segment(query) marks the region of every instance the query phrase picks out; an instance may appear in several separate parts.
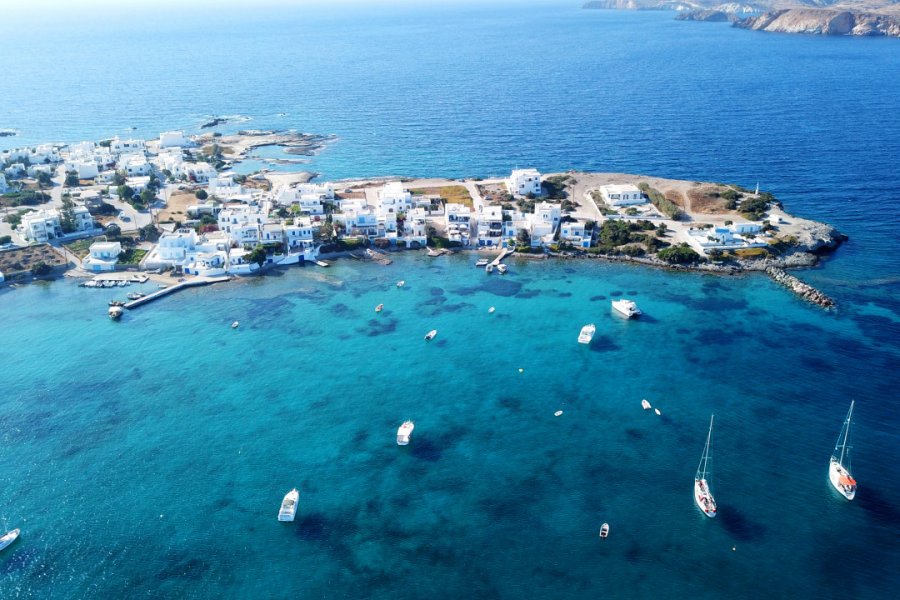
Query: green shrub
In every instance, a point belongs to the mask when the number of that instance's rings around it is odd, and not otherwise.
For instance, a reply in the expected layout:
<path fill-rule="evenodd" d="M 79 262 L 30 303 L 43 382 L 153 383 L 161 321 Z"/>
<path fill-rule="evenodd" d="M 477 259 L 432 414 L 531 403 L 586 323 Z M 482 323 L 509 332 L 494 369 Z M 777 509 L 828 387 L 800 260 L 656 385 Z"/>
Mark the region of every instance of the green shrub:
<path fill-rule="evenodd" d="M 651 203 L 659 209 L 665 215 L 674 220 L 679 220 L 683 218 L 684 212 L 675 204 L 669 200 L 658 190 L 649 186 L 646 182 L 641 182 L 638 186 L 641 191 L 650 199 Z"/>
<path fill-rule="evenodd" d="M 685 242 L 677 246 L 670 246 L 659 251 L 658 256 L 661 259 L 672 264 L 679 264 L 696 263 L 701 259 L 700 255 L 695 251 Z"/>

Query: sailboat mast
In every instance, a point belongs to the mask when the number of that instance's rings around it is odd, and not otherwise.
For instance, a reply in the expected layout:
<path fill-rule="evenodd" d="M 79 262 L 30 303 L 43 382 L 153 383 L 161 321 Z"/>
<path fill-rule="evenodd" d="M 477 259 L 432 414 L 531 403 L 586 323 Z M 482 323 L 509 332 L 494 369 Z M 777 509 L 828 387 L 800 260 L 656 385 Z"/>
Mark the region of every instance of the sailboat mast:
<path fill-rule="evenodd" d="M 708 463 L 709 452 L 711 441 L 711 434 L 713 423 L 713 416 L 711 416 L 710 426 L 707 440 L 698 469 L 698 479 L 706 479 Z"/>
<path fill-rule="evenodd" d="M 847 443 L 849 436 L 850 427 L 852 415 L 852 411 L 856 400 L 851 401 L 851 405 L 850 409 L 848 413 L 847 419 L 844 425 L 844 437 L 843 442 L 841 445 L 841 453 L 839 462 L 843 467 Z"/>

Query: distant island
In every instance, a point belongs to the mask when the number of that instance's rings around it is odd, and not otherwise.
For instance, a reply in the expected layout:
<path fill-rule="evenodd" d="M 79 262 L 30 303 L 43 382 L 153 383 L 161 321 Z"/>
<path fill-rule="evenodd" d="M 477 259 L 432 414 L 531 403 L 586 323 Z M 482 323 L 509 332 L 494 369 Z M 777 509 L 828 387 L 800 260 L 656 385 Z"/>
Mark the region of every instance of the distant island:
<path fill-rule="evenodd" d="M 680 12 L 675 19 L 718 22 L 730 21 L 734 27 L 759 31 L 832 35 L 900 37 L 900 3 L 895 0 L 846 0 L 834 2 L 827 0 L 764 0 L 746 3 L 738 2 L 723 3 L 710 0 L 675 1 L 671 0 L 593 0 L 582 5 L 586 9 L 659 10 L 672 10 Z"/>

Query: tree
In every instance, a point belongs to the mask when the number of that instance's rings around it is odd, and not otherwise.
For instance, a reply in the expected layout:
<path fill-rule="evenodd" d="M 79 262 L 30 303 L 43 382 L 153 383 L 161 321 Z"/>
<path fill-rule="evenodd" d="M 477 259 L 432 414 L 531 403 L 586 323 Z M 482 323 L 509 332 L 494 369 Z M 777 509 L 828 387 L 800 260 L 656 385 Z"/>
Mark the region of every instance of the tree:
<path fill-rule="evenodd" d="M 195 192 L 195 197 L 199 200 L 205 200 L 208 198 L 208 194 L 205 190 L 201 189 Z"/>
<path fill-rule="evenodd" d="M 154 191 L 149 188 L 140 193 L 140 198 L 142 203 L 149 206 L 156 200 L 156 195 Z"/>
<path fill-rule="evenodd" d="M 52 186 L 52 178 L 50 174 L 44 171 L 38 173 L 36 178 L 39 185 L 42 188 L 46 186 Z"/>
<path fill-rule="evenodd" d="M 683 243 L 677 246 L 670 246 L 659 251 L 658 256 L 661 259 L 672 264 L 696 263 L 700 260 L 701 256 L 686 243 Z"/>
<path fill-rule="evenodd" d="M 69 187 L 74 187 L 79 185 L 80 181 L 78 175 L 76 171 L 67 171 L 64 183 Z"/>
<path fill-rule="evenodd" d="M 134 195 L 134 190 L 130 186 L 122 184 L 117 187 L 117 193 L 121 201 L 128 201 L 132 199 Z"/>
<path fill-rule="evenodd" d="M 114 185 L 119 186 L 123 186 L 126 182 L 126 177 L 121 171 L 117 171 L 114 176 L 113 181 Z"/>
<path fill-rule="evenodd" d="M 112 239 L 116 239 L 121 236 L 121 228 L 116 223 L 112 223 L 106 227 L 106 234 L 108 238 Z"/>
<path fill-rule="evenodd" d="M 52 267 L 41 260 L 32 267 L 31 272 L 34 276 L 41 276 L 46 275 L 52 271 Z"/>
<path fill-rule="evenodd" d="M 62 207 L 60 210 L 60 225 L 64 233 L 70 233 L 76 230 L 76 226 L 74 208 L 74 202 L 69 194 L 67 194 L 62 196 Z"/>
<path fill-rule="evenodd" d="M 656 230 L 657 235 L 662 236 L 666 235 L 667 229 L 668 229 L 666 224 L 664 223 L 660 223 Z"/>
<path fill-rule="evenodd" d="M 266 262 L 266 251 L 263 245 L 256 245 L 247 256 L 247 261 L 250 263 L 257 263 L 260 267 Z"/>
<path fill-rule="evenodd" d="M 139 229 L 139 233 L 142 240 L 153 242 L 159 241 L 160 234 L 159 230 L 152 224 L 149 224 Z"/>
<path fill-rule="evenodd" d="M 525 246 L 530 246 L 531 242 L 531 236 L 527 229 L 520 228 L 517 233 L 516 239 L 518 244 Z"/>
<path fill-rule="evenodd" d="M 0 236 L 0 245 L 3 245 L 11 243 L 12 239 L 10 235 L 3 235 L 5 236 Z"/>

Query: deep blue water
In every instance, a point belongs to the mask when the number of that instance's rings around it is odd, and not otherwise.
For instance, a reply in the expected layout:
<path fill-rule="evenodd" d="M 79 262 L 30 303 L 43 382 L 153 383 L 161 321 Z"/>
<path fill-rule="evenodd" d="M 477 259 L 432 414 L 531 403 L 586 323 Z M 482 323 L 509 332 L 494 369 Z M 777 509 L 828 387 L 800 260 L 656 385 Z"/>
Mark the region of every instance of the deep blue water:
<path fill-rule="evenodd" d="M 761 581 L 774 597 L 885 597 L 899 584 L 900 484 L 897 395 L 900 378 L 900 267 L 895 190 L 900 189 L 900 48 L 896 40 L 819 38 L 736 31 L 724 25 L 674 22 L 671 14 L 589 11 L 561 5 L 518 8 L 236 9 L 154 14 L 0 19 L 0 54 L 6 67 L 0 86 L 0 127 L 20 130 L 0 146 L 96 138 L 198 127 L 209 115 L 246 115 L 236 127 L 290 127 L 339 137 L 307 166 L 330 179 L 371 175 L 496 175 L 518 166 L 619 171 L 762 186 L 776 194 L 791 212 L 833 223 L 852 238 L 824 266 L 801 275 L 837 299 L 840 309 L 828 314 L 798 301 L 762 277 L 721 278 L 594 263 L 516 263 L 507 279 L 487 279 L 461 258 L 403 257 L 387 269 L 344 262 L 325 272 L 298 268 L 276 277 L 187 292 L 109 323 L 104 314 L 108 292 L 81 289 L 65 281 L 0 291 L 3 339 L 0 349 L 0 527 L 23 527 L 23 538 L 0 555 L 0 597 L 389 597 L 582 598 L 610 592 L 629 597 L 759 597 Z M 859 401 L 853 463 L 861 491 L 851 505 L 834 496 L 826 482 L 827 459 L 851 397 Z M 691 482 L 711 411 L 717 416 L 714 488 L 722 515 L 707 522 L 691 504 Z M 608 314 L 614 291 L 636 298 L 648 316 L 626 324 Z M 297 524 L 281 525 L 273 519 L 282 494 L 294 485 L 303 491 Z M 405 417 L 418 422 L 412 445 L 401 450 L 391 439 Z M 599 332 L 590 351 L 573 342 L 582 323 L 597 322 Z M 661 419 L 639 410 L 644 396 L 664 411 Z M 420 336 L 435 326 L 440 338 L 424 347 Z M 601 544 L 595 533 L 606 520 L 612 536 Z M 371 308 L 381 301 L 388 309 L 376 320 Z"/>

